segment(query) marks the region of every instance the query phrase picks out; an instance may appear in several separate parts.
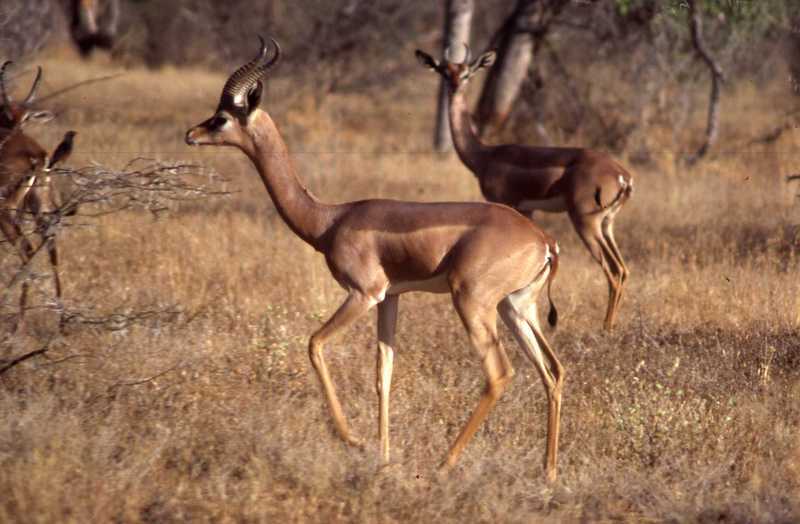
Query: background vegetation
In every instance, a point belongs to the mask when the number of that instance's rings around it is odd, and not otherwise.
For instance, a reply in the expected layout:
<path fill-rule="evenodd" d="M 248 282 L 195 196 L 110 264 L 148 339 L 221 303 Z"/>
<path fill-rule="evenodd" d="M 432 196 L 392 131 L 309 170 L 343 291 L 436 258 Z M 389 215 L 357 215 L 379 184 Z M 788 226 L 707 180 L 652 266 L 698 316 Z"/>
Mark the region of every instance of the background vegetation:
<path fill-rule="evenodd" d="M 539 62 L 543 88 L 525 92 L 502 136 L 534 143 L 529 126 L 535 113 L 557 143 L 611 148 L 637 175 L 635 194 L 617 219 L 617 238 L 633 272 L 614 333 L 601 332 L 606 285 L 564 216 L 540 215 L 536 221 L 562 245 L 562 266 L 553 292 L 563 320 L 549 336 L 567 370 L 558 484 L 547 486 L 541 472 L 545 427 L 544 396 L 538 377 L 502 331 L 518 375 L 453 472 L 439 477 L 435 470 L 483 387 L 482 373 L 447 296 L 405 295 L 401 305 L 391 416 L 393 465 L 378 466 L 375 319 L 364 319 L 326 351 L 349 418 L 369 444 L 365 453 L 348 448 L 336 438 L 306 351 L 307 338 L 343 299 L 320 257 L 291 234 L 279 218 L 248 162 L 237 151 L 186 148 L 184 130 L 211 115 L 228 70 L 253 53 L 249 23 L 285 42 L 285 61 L 271 74 L 263 106 L 279 123 L 303 180 L 328 202 L 378 197 L 420 200 L 481 200 L 476 181 L 454 156 L 429 152 L 438 79 L 415 64 L 414 48 L 437 49 L 442 15 L 436 3 L 379 2 L 380 17 L 345 24 L 348 5 L 371 12 L 363 3 L 278 3 L 240 7 L 249 15 L 222 23 L 211 3 L 177 1 L 159 9 L 185 9 L 179 17 L 155 12 L 151 2 L 127 3 L 128 25 L 115 53 L 81 61 L 54 25 L 47 47 L 23 56 L 45 68 L 43 95 L 84 79 L 123 74 L 46 102 L 59 119 L 28 131 L 49 148 L 69 129 L 79 130 L 71 165 L 123 166 L 135 156 L 198 163 L 223 173 L 232 196 L 176 206 L 165 216 L 132 211 L 93 218 L 94 208 L 82 208 L 60 235 L 65 305 L 73 314 L 64 337 L 57 333 L 47 264 L 36 267 L 29 331 L 11 337 L 15 305 L 2 309 L 0 355 L 6 362 L 37 349 L 47 350 L 0 375 L 0 522 L 353 521 L 528 521 L 550 520 L 795 521 L 800 519 L 800 235 L 797 190 L 784 179 L 797 171 L 799 136 L 795 130 L 790 21 L 785 17 L 730 36 L 707 14 L 707 36 L 726 68 L 719 142 L 706 161 L 687 169 L 678 157 L 703 139 L 708 78 L 676 18 L 665 18 L 647 39 L 630 30 L 602 45 L 591 33 L 605 23 L 598 15 L 588 32 L 567 18 L 551 37 L 556 54 L 544 50 Z M 474 47 L 480 48 L 514 2 L 483 3 L 475 20 Z M 11 275 L 19 264 L 8 245 L 0 245 L 0 274 Z M 611 21 L 630 16 L 646 2 L 630 2 L 626 11 L 609 3 Z M 168 26 L 149 32 L 148 16 Z M 634 126 L 623 141 L 610 131 Z M 574 118 L 581 107 L 592 117 Z"/>

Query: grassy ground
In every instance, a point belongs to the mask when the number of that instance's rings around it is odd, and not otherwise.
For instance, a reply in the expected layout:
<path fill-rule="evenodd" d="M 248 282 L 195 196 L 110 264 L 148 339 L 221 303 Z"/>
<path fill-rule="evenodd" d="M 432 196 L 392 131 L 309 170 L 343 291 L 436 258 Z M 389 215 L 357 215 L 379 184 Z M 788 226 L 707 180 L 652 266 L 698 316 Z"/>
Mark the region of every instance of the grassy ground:
<path fill-rule="evenodd" d="M 66 306 L 94 309 L 97 314 L 178 308 L 178 315 L 160 315 L 117 329 L 74 322 L 65 337 L 56 336 L 53 313 L 34 310 L 27 334 L 5 339 L 0 349 L 7 359 L 49 344 L 48 354 L 28 360 L 0 376 L 0 522 L 351 521 L 533 521 L 548 520 L 795 521 L 800 519 L 800 323 L 800 206 L 782 178 L 793 171 L 799 136 L 793 131 L 771 148 L 742 147 L 739 138 L 770 126 L 779 111 L 775 98 L 745 87 L 731 93 L 719 155 L 695 170 L 676 170 L 670 160 L 678 146 L 668 125 L 652 129 L 651 140 L 663 140 L 654 165 L 636 169 L 636 192 L 617 220 L 617 238 L 632 270 L 617 329 L 609 335 L 600 330 L 607 295 L 604 281 L 563 216 L 542 216 L 539 223 L 560 241 L 563 257 L 554 293 L 563 321 L 549 336 L 567 370 L 558 483 L 547 486 L 542 474 L 546 406 L 540 381 L 504 329 L 502 338 L 519 373 L 452 473 L 438 477 L 436 468 L 484 387 L 481 370 L 446 296 L 406 295 L 402 298 L 391 411 L 392 466 L 378 464 L 375 318 L 364 318 L 326 352 L 354 431 L 369 438 L 366 452 L 349 449 L 336 438 L 306 351 L 307 338 L 344 298 L 321 259 L 282 224 L 249 164 L 235 151 L 188 149 L 182 142 L 185 129 L 212 114 L 224 77 L 203 71 L 129 71 L 119 78 L 54 100 L 60 119 L 32 132 L 51 148 L 66 128 L 80 131 L 71 163 L 120 165 L 137 156 L 200 162 L 228 175 L 234 196 L 187 207 L 162 220 L 143 213 L 116 214 L 98 220 L 78 217 L 61 238 Z M 434 77 L 424 72 L 376 100 L 364 97 L 332 98 L 320 110 L 278 70 L 262 104 L 281 126 L 301 174 L 313 191 L 331 202 L 376 196 L 421 200 L 480 200 L 477 184 L 455 157 L 427 153 Z M 86 64 L 59 56 L 45 61 L 45 90 L 116 71 L 101 60 Z M 51 292 L 47 278 L 35 282 L 35 304 L 44 304 Z M 10 274 L 16 262 L 7 247 L 2 247 L 2 272 Z M 13 319 L 8 308 L 0 328 L 7 330 Z"/>

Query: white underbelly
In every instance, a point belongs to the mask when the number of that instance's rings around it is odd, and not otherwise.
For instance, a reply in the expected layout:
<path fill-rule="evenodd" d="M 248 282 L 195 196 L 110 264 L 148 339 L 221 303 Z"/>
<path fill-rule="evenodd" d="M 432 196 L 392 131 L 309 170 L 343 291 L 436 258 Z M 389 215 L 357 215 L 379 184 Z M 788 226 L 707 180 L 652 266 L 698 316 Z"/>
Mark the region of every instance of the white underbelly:
<path fill-rule="evenodd" d="M 443 273 L 432 278 L 423 280 L 399 282 L 393 284 L 387 289 L 387 294 L 400 294 L 412 291 L 419 291 L 433 293 L 448 293 L 450 289 L 447 279 L 447 275 Z"/>
<path fill-rule="evenodd" d="M 548 199 L 534 200 L 524 200 L 519 202 L 515 207 L 521 212 L 525 213 L 537 210 L 556 213 L 563 212 L 567 210 L 566 202 L 563 196 L 559 195 Z"/>

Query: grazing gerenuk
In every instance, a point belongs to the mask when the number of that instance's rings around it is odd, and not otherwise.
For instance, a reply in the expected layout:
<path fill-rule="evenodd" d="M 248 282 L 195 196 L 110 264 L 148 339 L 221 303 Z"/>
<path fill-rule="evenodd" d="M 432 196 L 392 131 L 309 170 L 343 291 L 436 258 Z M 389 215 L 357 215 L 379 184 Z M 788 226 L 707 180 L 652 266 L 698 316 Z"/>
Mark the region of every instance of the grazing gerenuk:
<path fill-rule="evenodd" d="M 2 107 L 0 111 L 0 229 L 7 240 L 18 252 L 23 264 L 28 264 L 35 251 L 23 233 L 21 226 L 23 215 L 28 212 L 35 220 L 38 232 L 42 235 L 42 242 L 46 243 L 52 269 L 56 298 L 60 308 L 61 296 L 61 286 L 58 270 L 58 253 L 54 237 L 47 232 L 45 214 L 58 208 L 50 170 L 56 163 L 66 160 L 70 155 L 75 131 L 68 131 L 51 158 L 38 142 L 23 132 L 24 125 L 34 121 L 45 122 L 53 118 L 49 111 L 33 110 L 32 105 L 43 73 L 39 67 L 33 84 L 27 96 L 19 103 L 13 101 L 5 86 L 5 73 L 11 62 L 6 61 L 0 69 L 0 92 Z M 23 326 L 28 292 L 28 282 L 23 280 L 20 301 L 20 311 L 15 330 L 19 330 Z M 59 325 L 63 327 L 63 310 Z"/>
<path fill-rule="evenodd" d="M 615 242 L 613 230 L 614 218 L 631 195 L 633 180 L 631 174 L 605 153 L 579 148 L 534 147 L 513 144 L 492 146 L 483 143 L 473 127 L 465 95 L 467 83 L 480 69 L 490 67 L 495 61 L 495 52 L 489 51 L 470 63 L 469 47 L 465 46 L 466 55 L 462 64 L 449 61 L 447 52 L 444 61 L 440 62 L 418 49 L 416 55 L 421 64 L 442 76 L 448 88 L 450 105 L 449 114 L 455 148 L 461 160 L 477 176 L 483 196 L 490 201 L 510 205 L 522 213 L 531 213 L 536 210 L 548 212 L 567 212 L 576 231 L 597 263 L 601 266 L 608 281 L 609 297 L 604 328 L 611 329 L 615 321 L 625 282 L 630 273 Z"/>
<path fill-rule="evenodd" d="M 452 294 L 453 303 L 482 362 L 488 383 L 474 411 L 452 446 L 443 465 L 452 466 L 504 390 L 514 371 L 498 337 L 496 322 L 498 310 L 528 358 L 535 364 L 544 382 L 549 402 L 548 433 L 545 467 L 548 479 L 556 478 L 556 457 L 564 370 L 542 333 L 537 316 L 536 298 L 546 283 L 549 287 L 557 269 L 558 248 L 555 242 L 526 218 L 506 206 L 483 203 L 418 203 L 388 200 L 366 200 L 329 205 L 318 200 L 298 180 L 285 143 L 268 113 L 259 109 L 265 73 L 280 59 L 280 48 L 273 39 L 274 55 L 270 60 L 264 39 L 258 56 L 233 73 L 224 86 L 218 108 L 212 117 L 187 131 L 186 142 L 191 145 L 234 146 L 246 154 L 254 164 L 281 217 L 298 236 L 322 253 L 334 278 L 347 292 L 347 298 L 330 319 L 310 337 L 309 356 L 324 388 L 337 432 L 348 443 L 359 446 L 362 442 L 353 435 L 345 419 L 323 355 L 324 344 L 377 304 L 378 316 L 378 368 L 377 389 L 380 401 L 379 428 L 382 460 L 389 461 L 388 412 L 394 341 L 399 295 L 410 290 Z M 551 300 L 551 324 L 557 321 Z"/>

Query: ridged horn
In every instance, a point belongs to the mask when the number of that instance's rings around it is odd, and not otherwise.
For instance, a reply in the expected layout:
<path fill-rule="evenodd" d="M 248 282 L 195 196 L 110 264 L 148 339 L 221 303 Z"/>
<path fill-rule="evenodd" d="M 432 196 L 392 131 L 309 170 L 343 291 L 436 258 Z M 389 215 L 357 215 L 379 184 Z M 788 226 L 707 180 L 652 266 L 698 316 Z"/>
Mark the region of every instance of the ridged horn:
<path fill-rule="evenodd" d="M 10 106 L 11 102 L 10 96 L 8 94 L 5 85 L 5 75 L 6 69 L 14 62 L 10 61 L 5 61 L 0 69 L 0 91 L 2 95 L 3 104 L 6 106 Z"/>
<path fill-rule="evenodd" d="M 268 47 L 263 37 L 259 36 L 261 47 L 259 54 L 252 60 L 242 66 L 231 75 L 223 88 L 221 106 L 229 103 L 241 108 L 244 104 L 244 96 L 248 89 L 270 68 L 277 63 L 281 54 L 280 45 L 272 38 L 269 39 L 275 49 L 274 57 L 265 63 L 264 60 L 268 53 Z"/>
<path fill-rule="evenodd" d="M 281 49 L 278 43 L 274 38 L 270 38 L 270 42 L 274 48 L 274 54 L 272 58 L 267 62 L 257 68 L 253 73 L 258 73 L 258 75 L 253 78 L 252 82 L 254 82 L 264 74 L 268 70 L 274 66 L 279 60 L 281 56 Z"/>

